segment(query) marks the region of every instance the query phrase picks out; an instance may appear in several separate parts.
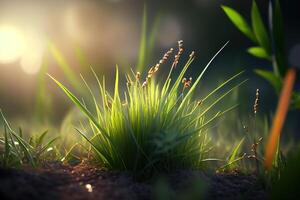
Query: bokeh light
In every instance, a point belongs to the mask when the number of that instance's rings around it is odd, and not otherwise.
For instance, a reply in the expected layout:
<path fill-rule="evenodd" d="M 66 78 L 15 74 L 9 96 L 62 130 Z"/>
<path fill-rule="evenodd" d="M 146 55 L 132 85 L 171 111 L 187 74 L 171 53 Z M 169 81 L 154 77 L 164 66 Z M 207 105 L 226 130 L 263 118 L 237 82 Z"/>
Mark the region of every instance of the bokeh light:
<path fill-rule="evenodd" d="M 1 25 L 0 28 L 0 62 L 3 63 L 8 63 L 13 62 L 19 59 L 23 52 L 24 48 L 24 39 L 22 35 L 19 30 L 12 26 L 8 25 Z"/>

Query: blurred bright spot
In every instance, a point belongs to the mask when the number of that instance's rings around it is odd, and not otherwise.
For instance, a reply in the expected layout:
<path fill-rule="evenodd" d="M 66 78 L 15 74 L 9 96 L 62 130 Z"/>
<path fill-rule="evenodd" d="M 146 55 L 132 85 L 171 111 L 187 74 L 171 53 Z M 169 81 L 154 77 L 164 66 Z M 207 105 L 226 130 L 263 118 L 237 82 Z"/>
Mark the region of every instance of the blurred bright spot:
<path fill-rule="evenodd" d="M 13 26 L 3 25 L 4 26 L 0 26 L 0 62 L 3 63 L 8 63 L 13 62 L 20 58 L 23 52 L 24 44 L 24 40 L 21 33 L 14 27 Z"/>
<path fill-rule="evenodd" d="M 50 146 L 47 150 L 47 152 L 53 151 L 53 148 L 51 147 Z"/>
<path fill-rule="evenodd" d="M 85 186 L 88 192 L 92 192 L 93 190 L 93 189 L 91 184 L 86 184 Z"/>
<path fill-rule="evenodd" d="M 42 64 L 43 60 L 43 54 L 45 49 L 45 45 L 43 40 L 36 35 L 28 35 L 26 39 L 26 46 L 31 48 L 26 49 L 21 57 L 20 64 L 21 67 L 24 72 L 28 74 L 36 74 L 39 70 Z"/>
<path fill-rule="evenodd" d="M 293 68 L 294 67 L 295 67 L 299 69 L 300 67 L 300 44 L 298 44 L 294 46 L 291 50 L 289 56 L 289 61 Z"/>

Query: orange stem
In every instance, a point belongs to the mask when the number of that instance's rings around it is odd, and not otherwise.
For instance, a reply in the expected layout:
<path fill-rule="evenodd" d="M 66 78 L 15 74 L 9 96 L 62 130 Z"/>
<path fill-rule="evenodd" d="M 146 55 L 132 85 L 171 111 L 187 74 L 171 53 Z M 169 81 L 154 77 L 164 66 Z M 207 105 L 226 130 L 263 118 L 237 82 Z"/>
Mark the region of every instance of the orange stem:
<path fill-rule="evenodd" d="M 295 80 L 296 76 L 296 72 L 293 68 L 289 69 L 284 80 L 284 84 L 281 93 L 275 116 L 273 120 L 273 122 L 268 141 L 266 146 L 265 155 L 265 162 L 264 164 L 266 169 L 269 170 L 271 169 L 273 160 L 275 155 L 280 135 L 288 110 Z"/>

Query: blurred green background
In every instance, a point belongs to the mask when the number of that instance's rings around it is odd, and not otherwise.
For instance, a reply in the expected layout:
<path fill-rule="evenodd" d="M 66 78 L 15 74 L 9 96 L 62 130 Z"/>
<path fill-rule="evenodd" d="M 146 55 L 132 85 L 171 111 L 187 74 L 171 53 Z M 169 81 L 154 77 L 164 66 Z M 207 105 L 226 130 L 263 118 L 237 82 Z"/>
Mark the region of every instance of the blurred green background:
<path fill-rule="evenodd" d="M 71 104 L 46 75 L 48 73 L 75 89 L 81 81 L 79 76 L 80 72 L 89 80 L 91 74 L 90 66 L 99 74 L 107 75 L 107 80 L 112 83 L 116 63 L 122 71 L 126 72 L 131 68 L 136 69 L 139 63 L 139 52 L 144 25 L 147 41 L 151 44 L 146 47 L 145 75 L 147 68 L 156 63 L 170 47 L 177 47 L 177 40 L 184 40 L 185 56 L 193 49 L 196 53 L 196 59 L 190 72 L 191 76 L 200 72 L 211 57 L 226 41 L 230 40 L 229 44 L 219 57 L 215 61 L 205 77 L 204 84 L 199 89 L 200 94 L 216 86 L 217 83 L 242 70 L 246 70 L 246 77 L 250 79 L 246 86 L 242 87 L 234 100 L 240 103 L 240 115 L 246 116 L 251 114 L 256 88 L 260 89 L 261 93 L 260 108 L 262 115 L 271 116 L 275 109 L 277 98 L 271 87 L 262 79 L 254 74 L 252 70 L 256 68 L 272 69 L 269 63 L 253 58 L 244 51 L 251 45 L 245 37 L 236 30 L 220 8 L 221 5 L 229 5 L 249 17 L 252 0 L 166 0 L 162 1 L 156 0 L 143 1 L 139 0 L 59 1 L 6 1 L 0 0 L 0 108 L 12 119 L 47 121 L 59 124 L 71 108 Z M 290 64 L 294 66 L 300 66 L 300 29 L 299 12 L 300 2 L 295 0 L 281 2 L 284 16 L 286 51 Z M 295 110 L 289 113 L 286 129 L 295 135 L 300 126 L 297 120 L 300 116 L 299 111 Z M 257 1 L 266 23 L 268 12 L 268 0 L 259 0 Z M 299 80 L 296 85 L 299 90 Z"/>

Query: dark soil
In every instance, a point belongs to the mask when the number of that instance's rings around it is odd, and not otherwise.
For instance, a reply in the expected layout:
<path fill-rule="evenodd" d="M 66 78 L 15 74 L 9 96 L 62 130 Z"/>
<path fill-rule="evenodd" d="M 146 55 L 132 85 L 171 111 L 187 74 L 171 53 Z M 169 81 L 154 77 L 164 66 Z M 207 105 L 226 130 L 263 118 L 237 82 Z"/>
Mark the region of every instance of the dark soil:
<path fill-rule="evenodd" d="M 164 179 L 159 184 L 155 181 L 140 182 L 125 173 L 108 171 L 108 170 L 96 168 L 82 163 L 75 166 L 63 165 L 53 163 L 43 169 L 36 170 L 30 169 L 17 170 L 13 169 L 0 169 L 0 199 L 16 199 L 20 200 L 24 199 L 28 200 L 45 199 L 69 199 L 76 200 L 80 199 L 101 200 L 115 200 L 120 199 L 124 200 L 149 199 L 154 199 L 154 197 L 160 197 L 160 199 L 165 199 L 166 195 L 171 199 L 209 199 L 266 199 L 266 194 L 255 176 L 250 176 L 231 174 L 212 174 L 210 175 L 195 171 L 180 171 L 172 173 Z M 93 189 L 89 191 L 88 183 Z"/>

